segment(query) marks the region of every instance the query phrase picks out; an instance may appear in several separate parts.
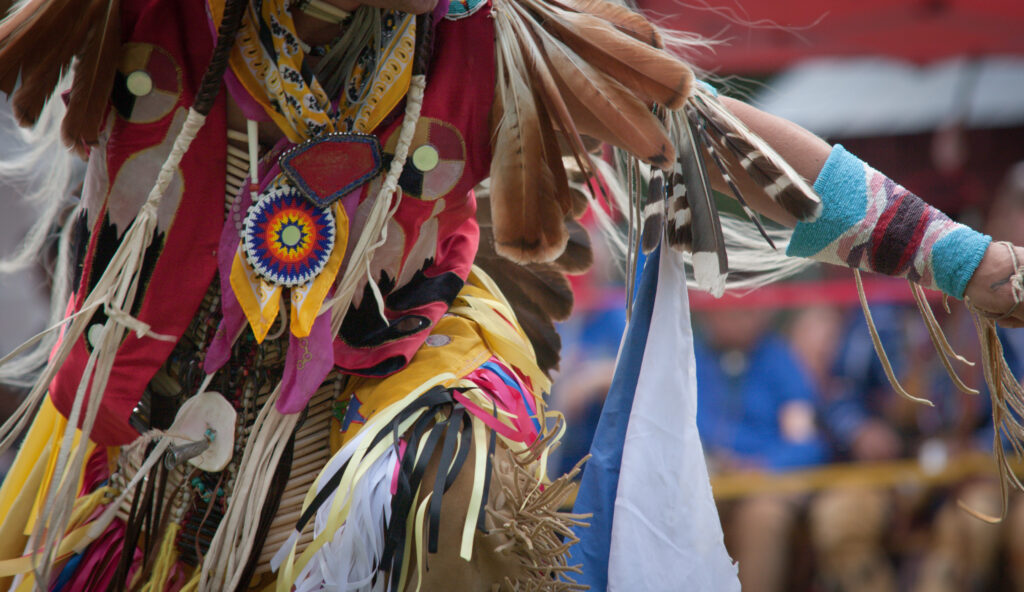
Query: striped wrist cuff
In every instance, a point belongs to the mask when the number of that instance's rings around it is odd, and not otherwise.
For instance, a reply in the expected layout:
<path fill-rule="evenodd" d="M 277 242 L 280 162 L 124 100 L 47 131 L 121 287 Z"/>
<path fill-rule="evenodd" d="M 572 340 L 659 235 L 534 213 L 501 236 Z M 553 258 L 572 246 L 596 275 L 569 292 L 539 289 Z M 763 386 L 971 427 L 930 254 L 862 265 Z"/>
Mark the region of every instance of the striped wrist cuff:
<path fill-rule="evenodd" d="M 822 215 L 815 222 L 798 222 L 786 254 L 906 278 L 928 288 L 935 289 L 961 299 L 967 284 L 982 258 L 992 238 L 953 221 L 944 214 L 866 164 L 837 144 L 833 149 L 814 186 L 823 201 Z"/>

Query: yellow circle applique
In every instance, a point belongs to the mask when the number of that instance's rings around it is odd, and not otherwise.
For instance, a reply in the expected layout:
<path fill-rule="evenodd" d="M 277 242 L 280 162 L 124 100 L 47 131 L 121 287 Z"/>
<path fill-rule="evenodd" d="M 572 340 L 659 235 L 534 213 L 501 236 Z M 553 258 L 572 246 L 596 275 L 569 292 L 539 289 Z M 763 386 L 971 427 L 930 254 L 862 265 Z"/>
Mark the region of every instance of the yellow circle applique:
<path fill-rule="evenodd" d="M 436 168 L 440 161 L 440 156 L 436 148 L 429 144 L 425 144 L 415 149 L 412 156 L 412 162 L 415 167 L 422 172 L 428 172 Z"/>
<path fill-rule="evenodd" d="M 153 89 L 153 83 L 152 79 L 148 73 L 142 70 L 137 70 L 128 74 L 126 78 L 126 86 L 130 93 L 138 97 L 147 96 Z"/>

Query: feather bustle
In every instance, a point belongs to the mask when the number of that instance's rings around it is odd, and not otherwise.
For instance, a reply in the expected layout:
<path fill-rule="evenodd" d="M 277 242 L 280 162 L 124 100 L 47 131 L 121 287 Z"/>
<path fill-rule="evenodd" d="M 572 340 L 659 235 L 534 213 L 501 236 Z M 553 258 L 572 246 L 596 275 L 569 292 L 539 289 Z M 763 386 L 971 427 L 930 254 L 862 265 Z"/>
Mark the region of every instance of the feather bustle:
<path fill-rule="evenodd" d="M 476 216 L 480 231 L 479 248 L 473 262 L 494 280 L 511 306 L 520 325 L 533 345 L 540 368 L 546 373 L 557 368 L 559 360 L 560 340 L 554 326 L 554 318 L 567 318 L 573 307 L 573 294 L 564 273 L 580 273 L 589 268 L 593 260 L 589 239 L 586 230 L 574 220 L 567 220 L 569 241 L 562 255 L 552 263 L 530 264 L 517 264 L 498 254 L 495 249 L 489 184 L 485 183 L 476 188 L 477 206 Z"/>
<path fill-rule="evenodd" d="M 570 284 L 564 274 L 557 269 L 553 263 L 529 264 L 518 264 L 503 257 L 496 250 L 497 244 L 493 242 L 492 235 L 486 231 L 481 234 L 480 246 L 475 262 L 494 278 L 503 278 L 504 285 L 500 285 L 505 296 L 512 302 L 522 299 L 532 302 L 549 318 L 556 321 L 566 320 L 572 312 L 573 296 Z"/>
<path fill-rule="evenodd" d="M 593 265 L 593 254 L 589 234 L 583 226 L 574 220 L 567 220 L 566 224 L 569 237 L 566 247 L 561 256 L 552 263 L 562 272 L 569 274 L 583 274 Z"/>
<path fill-rule="evenodd" d="M 560 359 L 561 340 L 553 322 L 537 307 L 527 300 L 514 304 L 516 318 L 533 347 L 539 368 L 549 377 L 553 371 L 558 370 Z M 500 283 L 499 288 L 506 290 Z"/>
<path fill-rule="evenodd" d="M 518 286 L 528 300 L 536 303 L 553 321 L 566 321 L 572 313 L 573 297 L 572 289 L 565 275 L 558 271 L 550 264 L 532 264 L 527 266 L 519 266 L 518 269 L 523 270 L 522 274 L 532 276 L 536 281 L 522 281 Z"/>
<path fill-rule="evenodd" d="M 590 205 L 590 199 L 584 190 L 575 186 L 571 182 L 570 187 L 570 192 L 572 199 L 572 204 L 571 217 L 574 219 L 579 219 L 586 212 Z"/>

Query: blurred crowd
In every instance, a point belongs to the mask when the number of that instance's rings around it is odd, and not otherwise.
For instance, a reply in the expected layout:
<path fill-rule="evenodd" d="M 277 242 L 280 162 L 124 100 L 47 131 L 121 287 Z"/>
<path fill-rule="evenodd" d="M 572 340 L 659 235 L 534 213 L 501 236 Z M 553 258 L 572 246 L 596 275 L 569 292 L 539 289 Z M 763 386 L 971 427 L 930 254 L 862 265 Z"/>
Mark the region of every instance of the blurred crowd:
<path fill-rule="evenodd" d="M 745 592 L 808 590 L 826 592 L 911 590 L 920 592 L 1024 590 L 1024 498 L 1011 492 L 1002 523 L 990 524 L 1005 508 L 991 455 L 994 435 L 990 403 L 980 365 L 953 364 L 964 383 L 981 391 L 973 395 L 957 390 L 941 363 L 908 289 L 906 300 L 872 304 L 872 316 L 896 378 L 908 392 L 933 402 L 928 407 L 895 393 L 886 376 L 856 298 L 838 305 L 823 297 L 819 305 L 802 308 L 743 304 L 694 308 L 698 391 L 698 425 L 711 476 L 728 475 L 809 475 L 806 487 L 790 487 L 783 493 L 766 492 L 758 485 L 717 500 L 729 551 L 738 564 Z M 570 427 L 561 452 L 562 468 L 569 468 L 586 453 L 611 377 L 625 318 L 612 274 L 599 256 L 598 275 L 578 282 L 579 311 L 562 329 L 564 357 L 553 403 L 565 413 Z M 971 198 L 955 214 L 984 217 L 981 224 L 996 240 L 1024 241 L 1024 165 L 1011 168 L 998 194 L 986 204 Z M 941 298 L 930 302 L 954 351 L 975 362 L 980 354 L 975 326 L 965 307 L 958 305 L 943 313 Z M 1008 364 L 1016 376 L 1024 378 L 1024 330 L 1000 333 Z M 911 466 L 928 475 L 949 474 L 973 453 L 980 467 L 928 483 L 899 475 Z M 813 474 L 826 468 L 837 478 L 823 485 Z M 828 277 L 851 278 L 846 270 L 817 270 Z M 808 281 L 809 290 L 821 282 Z"/>

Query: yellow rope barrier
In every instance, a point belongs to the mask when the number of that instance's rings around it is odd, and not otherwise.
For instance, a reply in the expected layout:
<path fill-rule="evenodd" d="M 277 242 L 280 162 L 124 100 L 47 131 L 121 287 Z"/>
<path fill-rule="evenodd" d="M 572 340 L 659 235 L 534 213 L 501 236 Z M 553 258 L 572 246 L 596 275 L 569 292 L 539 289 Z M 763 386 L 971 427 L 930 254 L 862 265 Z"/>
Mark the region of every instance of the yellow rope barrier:
<path fill-rule="evenodd" d="M 991 455 L 982 453 L 968 453 L 950 458 L 940 471 L 925 471 L 916 459 L 871 463 L 836 463 L 812 469 L 782 473 L 769 473 L 749 471 L 724 473 L 711 476 L 713 494 L 717 501 L 731 500 L 754 494 L 785 494 L 810 493 L 819 490 L 853 486 L 876 488 L 885 488 L 906 484 L 935 487 L 953 484 L 971 477 L 982 476 L 996 477 L 999 473 Z M 1013 464 L 1014 471 L 1019 474 L 1024 470 L 1024 462 L 1019 461 Z"/>
<path fill-rule="evenodd" d="M 998 471 L 991 455 L 978 452 L 959 455 L 951 458 L 940 471 L 925 471 L 916 459 L 868 463 L 863 462 L 835 463 L 811 469 L 781 473 L 770 473 L 755 471 L 741 471 L 715 474 L 710 478 L 715 501 L 733 500 L 756 494 L 799 494 L 843 487 L 889 488 L 899 485 L 916 485 L 930 487 L 937 487 L 955 484 L 972 477 L 998 477 Z M 1014 473 L 1024 476 L 1024 461 L 1012 462 Z M 571 508 L 575 501 L 575 492 L 563 507 Z"/>

